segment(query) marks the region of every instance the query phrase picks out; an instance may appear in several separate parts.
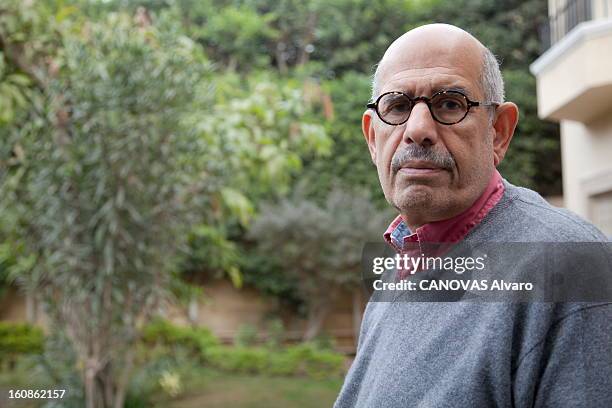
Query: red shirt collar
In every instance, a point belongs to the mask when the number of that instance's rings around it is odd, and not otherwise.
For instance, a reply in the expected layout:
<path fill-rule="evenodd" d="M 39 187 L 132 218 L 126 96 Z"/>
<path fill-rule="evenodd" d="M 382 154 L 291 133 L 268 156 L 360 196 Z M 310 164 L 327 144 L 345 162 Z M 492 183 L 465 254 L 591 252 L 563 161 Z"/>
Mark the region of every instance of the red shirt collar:
<path fill-rule="evenodd" d="M 403 252 L 406 244 L 413 242 L 446 243 L 452 243 L 461 241 L 473 227 L 477 225 L 501 199 L 505 190 L 502 177 L 497 170 L 495 170 L 483 194 L 474 202 L 472 206 L 462 213 L 456 216 L 446 220 L 437 221 L 426 224 L 418 228 L 412 233 L 400 215 L 395 218 L 384 233 L 385 240 L 398 252 Z"/>

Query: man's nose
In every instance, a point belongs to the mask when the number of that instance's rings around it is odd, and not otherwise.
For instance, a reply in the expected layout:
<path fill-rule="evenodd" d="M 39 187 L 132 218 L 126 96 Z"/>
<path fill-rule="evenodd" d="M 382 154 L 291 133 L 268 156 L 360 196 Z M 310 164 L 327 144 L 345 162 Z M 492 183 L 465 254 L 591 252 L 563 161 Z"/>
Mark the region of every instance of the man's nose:
<path fill-rule="evenodd" d="M 405 125 L 405 128 L 403 136 L 403 141 L 408 144 L 413 142 L 425 146 L 433 145 L 438 142 L 437 129 L 437 125 L 431 114 L 430 110 L 425 102 L 418 102 L 413 107 L 408 120 Z"/>

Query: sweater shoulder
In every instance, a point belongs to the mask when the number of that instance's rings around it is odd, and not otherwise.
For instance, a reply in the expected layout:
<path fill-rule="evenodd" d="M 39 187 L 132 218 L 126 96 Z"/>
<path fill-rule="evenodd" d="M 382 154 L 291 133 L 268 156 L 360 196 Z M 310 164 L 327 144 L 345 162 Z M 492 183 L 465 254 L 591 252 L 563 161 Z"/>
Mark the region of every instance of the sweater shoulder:
<path fill-rule="evenodd" d="M 504 196 L 483 221 L 481 228 L 475 228 L 475 235 L 481 235 L 478 240 L 509 241 L 545 242 L 606 242 L 607 239 L 604 234 L 593 225 L 576 214 L 566 209 L 555 207 L 550 204 L 540 195 L 536 192 L 526 188 L 515 186 L 504 180 L 505 190 Z"/>

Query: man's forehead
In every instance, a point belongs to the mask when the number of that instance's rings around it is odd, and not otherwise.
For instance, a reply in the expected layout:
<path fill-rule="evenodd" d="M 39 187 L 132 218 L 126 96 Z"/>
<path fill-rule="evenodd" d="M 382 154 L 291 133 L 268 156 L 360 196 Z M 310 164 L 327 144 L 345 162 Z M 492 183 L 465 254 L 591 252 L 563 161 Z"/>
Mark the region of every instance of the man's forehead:
<path fill-rule="evenodd" d="M 464 86 L 477 85 L 482 67 L 482 58 L 484 47 L 474 37 L 457 27 L 439 24 L 420 27 L 405 34 L 399 38 L 389 47 L 380 63 L 377 74 L 377 80 L 381 88 L 387 88 L 386 81 L 397 81 L 401 79 L 419 81 L 431 81 L 433 76 L 438 76 L 440 81 L 463 81 L 468 83 L 458 84 Z M 451 79 L 446 77 L 456 77 Z"/>
<path fill-rule="evenodd" d="M 401 91 L 413 96 L 423 96 L 444 90 L 454 90 L 459 91 L 470 97 L 476 97 L 476 94 L 478 85 L 469 79 L 457 74 L 451 70 L 447 70 L 438 67 L 431 69 L 408 69 L 396 72 L 382 79 L 380 93 L 392 91 Z"/>

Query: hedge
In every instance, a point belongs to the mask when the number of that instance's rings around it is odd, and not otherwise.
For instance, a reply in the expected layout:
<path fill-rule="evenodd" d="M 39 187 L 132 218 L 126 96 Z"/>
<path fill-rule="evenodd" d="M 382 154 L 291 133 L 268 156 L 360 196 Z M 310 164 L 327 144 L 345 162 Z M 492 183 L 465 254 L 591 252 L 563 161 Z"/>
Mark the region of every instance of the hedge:
<path fill-rule="evenodd" d="M 201 327 L 189 327 L 177 326 L 165 320 L 156 320 L 145 327 L 142 334 L 142 338 L 145 344 L 151 345 L 155 344 L 159 344 L 167 346 L 177 346 L 184 347 L 193 353 L 202 354 L 206 352 L 209 348 L 218 346 L 221 342 L 213 335 L 209 329 Z"/>
<path fill-rule="evenodd" d="M 205 355 L 205 360 L 212 366 L 219 369 L 232 372 L 272 375 L 291 376 L 307 376 L 315 378 L 330 378 L 343 376 L 344 370 L 344 356 L 338 353 L 317 349 L 313 344 L 302 344 L 280 349 L 271 350 L 266 348 L 250 347 L 234 347 L 222 346 L 210 348 Z"/>
<path fill-rule="evenodd" d="M 27 324 L 20 323 L 0 322 L 0 361 L 10 359 L 22 354 L 39 354 L 43 352 L 44 346 L 44 335 L 41 329 Z"/>

